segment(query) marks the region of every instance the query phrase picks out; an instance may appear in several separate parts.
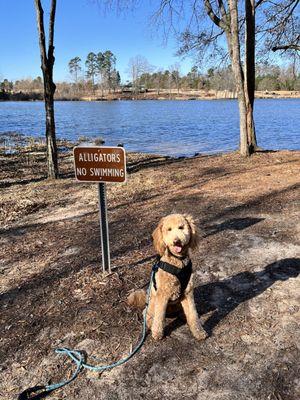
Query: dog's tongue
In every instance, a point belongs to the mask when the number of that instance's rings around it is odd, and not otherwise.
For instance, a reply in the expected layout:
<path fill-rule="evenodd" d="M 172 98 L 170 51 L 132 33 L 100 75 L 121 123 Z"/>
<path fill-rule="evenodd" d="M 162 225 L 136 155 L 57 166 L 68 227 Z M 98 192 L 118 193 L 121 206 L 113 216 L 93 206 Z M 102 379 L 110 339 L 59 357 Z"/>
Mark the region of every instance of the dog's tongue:
<path fill-rule="evenodd" d="M 182 246 L 176 245 L 174 245 L 174 250 L 176 253 L 180 253 L 182 250 Z"/>

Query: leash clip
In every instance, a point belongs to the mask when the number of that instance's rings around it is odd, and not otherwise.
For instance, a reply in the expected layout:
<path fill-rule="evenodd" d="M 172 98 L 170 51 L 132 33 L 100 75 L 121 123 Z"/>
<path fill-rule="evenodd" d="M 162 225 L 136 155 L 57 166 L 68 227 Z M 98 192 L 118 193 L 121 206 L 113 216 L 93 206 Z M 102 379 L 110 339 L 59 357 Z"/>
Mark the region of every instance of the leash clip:
<path fill-rule="evenodd" d="M 157 254 L 155 262 L 152 268 L 152 270 L 155 274 L 158 270 L 159 268 L 160 259 L 160 256 L 158 255 Z"/>
<path fill-rule="evenodd" d="M 18 395 L 18 400 L 38 400 L 43 398 L 47 396 L 52 390 L 47 390 L 46 386 L 35 386 L 27 389 Z"/>
<path fill-rule="evenodd" d="M 159 268 L 159 263 L 158 262 L 154 264 L 152 268 L 152 270 L 155 274 L 158 270 Z"/>

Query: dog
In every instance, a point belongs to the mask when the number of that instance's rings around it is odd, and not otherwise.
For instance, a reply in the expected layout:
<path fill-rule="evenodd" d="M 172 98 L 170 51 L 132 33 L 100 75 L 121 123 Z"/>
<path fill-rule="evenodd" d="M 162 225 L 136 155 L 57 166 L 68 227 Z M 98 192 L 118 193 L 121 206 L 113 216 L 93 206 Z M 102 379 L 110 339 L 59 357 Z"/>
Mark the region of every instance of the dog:
<path fill-rule="evenodd" d="M 146 319 L 148 328 L 151 329 L 152 337 L 156 340 L 162 339 L 164 335 L 164 327 L 166 314 L 169 309 L 181 305 L 191 332 L 196 339 L 203 340 L 208 336 L 201 325 L 198 316 L 195 304 L 193 290 L 193 279 L 192 266 L 190 258 L 190 251 L 196 248 L 199 241 L 199 237 L 194 219 L 190 215 L 184 214 L 170 214 L 160 220 L 158 225 L 152 235 L 154 247 L 159 257 L 159 260 L 154 269 L 154 275 L 151 290 L 150 302 L 148 307 Z M 142 308 L 146 305 L 146 290 L 137 290 L 129 295 L 127 302 L 130 305 Z"/>

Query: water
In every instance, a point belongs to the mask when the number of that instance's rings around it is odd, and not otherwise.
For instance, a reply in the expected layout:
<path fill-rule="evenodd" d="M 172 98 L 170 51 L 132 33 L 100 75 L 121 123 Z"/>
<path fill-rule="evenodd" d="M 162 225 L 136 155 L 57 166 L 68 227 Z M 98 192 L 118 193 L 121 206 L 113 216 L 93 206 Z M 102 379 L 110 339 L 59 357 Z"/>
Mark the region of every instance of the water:
<path fill-rule="evenodd" d="M 196 152 L 207 153 L 236 150 L 239 142 L 239 122 L 237 101 L 233 100 L 203 101 L 153 101 L 78 102 L 55 102 L 57 137 L 76 141 L 80 136 L 101 137 L 106 141 L 106 145 L 115 145 L 122 142 L 128 151 L 141 151 L 175 156 L 186 155 L 192 155 Z M 257 99 L 255 103 L 255 118 L 258 143 L 261 147 L 268 149 L 300 149 L 300 99 Z M 44 104 L 40 102 L 0 102 L 0 132 L 12 131 L 39 137 L 44 135 Z"/>

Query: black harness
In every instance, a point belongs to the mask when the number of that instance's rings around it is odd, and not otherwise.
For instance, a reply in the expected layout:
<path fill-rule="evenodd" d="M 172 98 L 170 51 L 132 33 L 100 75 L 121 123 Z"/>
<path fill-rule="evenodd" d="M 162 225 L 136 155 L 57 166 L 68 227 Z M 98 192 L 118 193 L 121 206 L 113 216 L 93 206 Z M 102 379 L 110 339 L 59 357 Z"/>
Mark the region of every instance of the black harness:
<path fill-rule="evenodd" d="M 192 263 L 190 259 L 189 258 L 184 260 L 183 259 L 184 266 L 181 268 L 176 267 L 173 265 L 163 261 L 161 261 L 159 256 L 157 256 L 157 259 L 155 263 L 152 268 L 153 274 L 153 286 L 156 291 L 157 289 L 156 279 L 155 276 L 159 268 L 168 273 L 169 273 L 174 276 L 179 280 L 181 287 L 181 295 L 183 294 L 188 285 L 192 272 Z"/>

